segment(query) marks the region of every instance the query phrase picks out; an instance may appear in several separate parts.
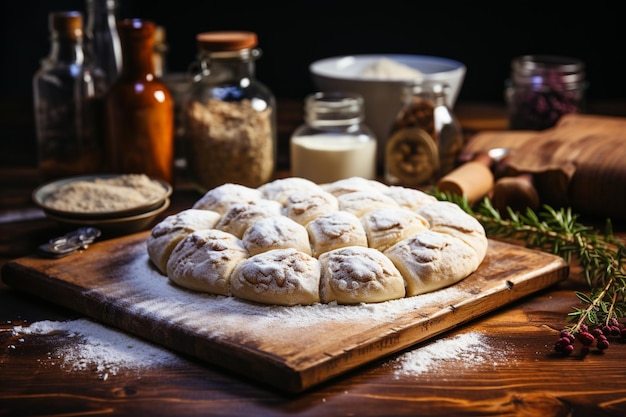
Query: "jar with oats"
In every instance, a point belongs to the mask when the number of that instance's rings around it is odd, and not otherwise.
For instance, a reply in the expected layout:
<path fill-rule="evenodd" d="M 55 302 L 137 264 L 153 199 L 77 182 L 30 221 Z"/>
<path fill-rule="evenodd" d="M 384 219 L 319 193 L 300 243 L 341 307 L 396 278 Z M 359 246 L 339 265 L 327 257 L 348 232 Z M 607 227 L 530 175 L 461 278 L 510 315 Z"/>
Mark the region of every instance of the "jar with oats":
<path fill-rule="evenodd" d="M 189 172 L 199 191 L 203 192 L 225 183 L 236 183 L 251 187 L 257 187 L 269 181 L 274 173 L 276 157 L 276 129 L 275 98 L 272 92 L 255 77 L 255 62 L 261 55 L 261 50 L 257 48 L 257 37 L 255 33 L 244 31 L 216 31 L 200 33 L 196 37 L 199 52 L 193 71 L 193 82 L 184 100 L 182 117 L 185 133 L 184 148 Z"/>

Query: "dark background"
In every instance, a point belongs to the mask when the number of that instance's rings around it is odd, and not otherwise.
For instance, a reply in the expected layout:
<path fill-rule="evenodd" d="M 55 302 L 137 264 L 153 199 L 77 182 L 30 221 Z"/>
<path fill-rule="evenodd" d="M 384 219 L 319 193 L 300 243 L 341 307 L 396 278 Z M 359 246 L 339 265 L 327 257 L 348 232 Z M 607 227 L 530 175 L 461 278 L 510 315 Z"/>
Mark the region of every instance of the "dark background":
<path fill-rule="evenodd" d="M 433 55 L 456 59 L 466 64 L 468 70 L 458 101 L 503 102 L 503 85 L 509 74 L 511 58 L 524 54 L 555 54 L 578 57 L 586 63 L 589 86 L 587 96 L 590 100 L 623 99 L 626 95 L 624 57 L 624 18 L 610 2 L 587 2 L 577 6 L 568 1 L 549 7 L 550 2 L 484 2 L 437 2 L 433 7 L 424 2 L 380 1 L 368 6 L 363 2 L 341 1 L 295 1 L 277 5 L 272 2 L 259 2 L 189 0 L 159 1 L 119 0 L 118 17 L 138 17 L 152 20 L 166 29 L 169 48 L 167 63 L 170 72 L 184 72 L 196 55 L 195 34 L 209 30 L 239 29 L 256 31 L 263 54 L 257 65 L 257 77 L 274 91 L 277 97 L 301 99 L 315 90 L 308 72 L 308 65 L 317 59 L 344 54 L 379 53 L 399 53 Z M 29 100 L 32 95 L 31 79 L 41 59 L 49 53 L 48 12 L 55 10 L 85 10 L 85 0 L 2 0 L 0 87 L 0 97 Z"/>

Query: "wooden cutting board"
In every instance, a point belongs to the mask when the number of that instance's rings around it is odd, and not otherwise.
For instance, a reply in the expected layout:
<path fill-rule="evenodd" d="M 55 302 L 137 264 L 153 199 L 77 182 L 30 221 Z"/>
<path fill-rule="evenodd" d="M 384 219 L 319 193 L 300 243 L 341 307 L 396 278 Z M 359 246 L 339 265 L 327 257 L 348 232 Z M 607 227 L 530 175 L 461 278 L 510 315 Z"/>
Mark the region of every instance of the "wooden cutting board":
<path fill-rule="evenodd" d="M 149 231 L 93 244 L 86 250 L 57 260 L 30 256 L 11 261 L 2 268 L 2 279 L 7 285 L 77 311 L 93 319 L 179 352 L 234 372 L 285 392 L 298 393 L 355 368 L 416 344 L 565 279 L 569 271 L 567 263 L 557 256 L 491 240 L 487 256 L 476 272 L 456 285 L 429 294 L 381 303 L 354 306 L 326 305 L 287 307 L 258 305 L 233 298 L 196 293 L 174 286 L 150 264 L 145 245 Z"/>

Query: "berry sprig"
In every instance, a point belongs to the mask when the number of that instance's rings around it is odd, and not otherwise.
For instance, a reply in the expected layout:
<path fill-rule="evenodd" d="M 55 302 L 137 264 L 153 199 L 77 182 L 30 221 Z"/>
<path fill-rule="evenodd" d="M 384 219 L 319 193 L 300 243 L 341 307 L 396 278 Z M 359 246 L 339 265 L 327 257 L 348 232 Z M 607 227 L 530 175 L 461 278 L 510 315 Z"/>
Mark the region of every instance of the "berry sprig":
<path fill-rule="evenodd" d="M 507 218 L 503 217 L 487 197 L 473 209 L 465 198 L 447 193 L 440 193 L 435 189 L 432 193 L 436 198 L 453 202 L 472 215 L 483 225 L 489 237 L 514 239 L 530 247 L 558 255 L 569 262 L 574 258 L 578 261 L 590 290 L 589 294 L 578 292 L 574 293 L 586 306 L 582 308 L 573 307 L 566 320 L 574 323 L 561 331 L 553 349 L 557 352 L 568 356 L 575 350 L 574 344 L 577 339 L 582 345 L 581 353 L 584 357 L 593 347 L 598 351 L 605 351 L 610 345 L 609 338 L 620 338 L 626 342 L 626 331 L 618 319 L 626 318 L 626 244 L 613 235 L 610 219 L 606 221 L 606 233 L 601 234 L 593 229 L 578 222 L 578 216 L 573 214 L 570 209 L 556 210 L 544 204 L 542 212 L 536 213 L 529 208 L 524 215 L 507 208 Z"/>
<path fill-rule="evenodd" d="M 597 352 L 602 352 L 609 348 L 610 344 L 609 338 L 626 341 L 626 327 L 615 318 L 611 318 L 608 324 L 590 329 L 586 324 L 582 323 L 578 325 L 577 331 L 578 339 L 570 330 L 566 329 L 561 330 L 559 337 L 554 345 L 554 350 L 559 353 L 565 356 L 572 354 L 575 350 L 574 344 L 577 339 L 581 344 L 580 355 L 585 356 L 591 352 L 594 346 Z"/>

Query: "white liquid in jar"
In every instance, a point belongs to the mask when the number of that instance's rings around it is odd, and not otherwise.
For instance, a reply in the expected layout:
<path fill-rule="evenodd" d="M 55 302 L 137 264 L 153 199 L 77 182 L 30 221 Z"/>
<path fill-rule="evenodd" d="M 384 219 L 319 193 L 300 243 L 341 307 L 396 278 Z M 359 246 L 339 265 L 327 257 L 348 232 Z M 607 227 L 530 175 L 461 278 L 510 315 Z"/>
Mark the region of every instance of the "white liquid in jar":
<path fill-rule="evenodd" d="M 291 170 L 292 176 L 303 177 L 318 183 L 325 183 L 355 176 L 371 179 L 376 179 L 376 141 L 368 137 L 362 138 L 347 135 L 341 136 L 333 136 L 319 135 L 317 136 L 299 136 L 291 138 Z"/>

